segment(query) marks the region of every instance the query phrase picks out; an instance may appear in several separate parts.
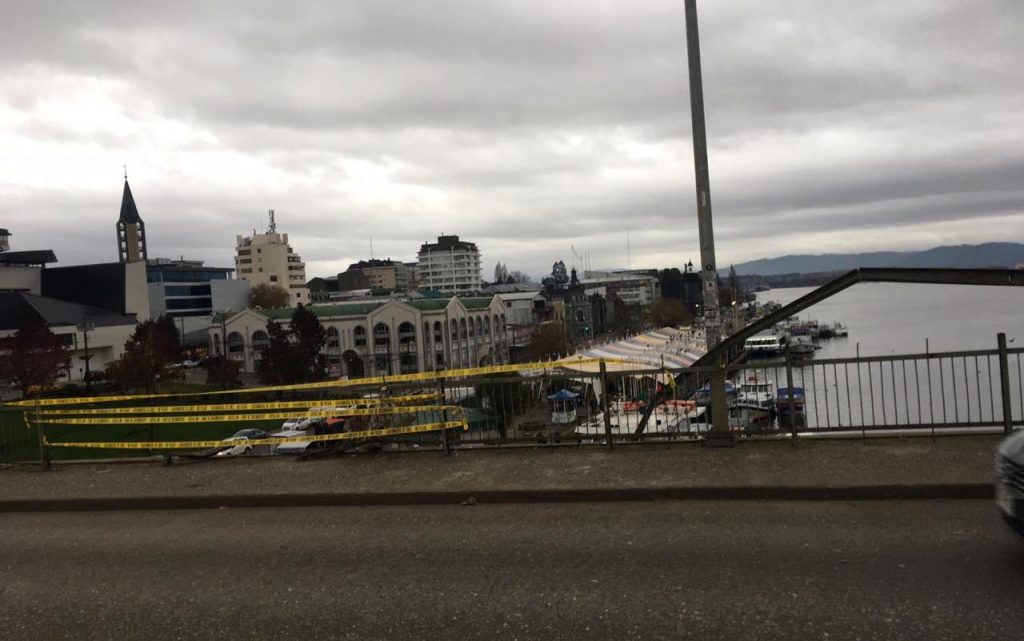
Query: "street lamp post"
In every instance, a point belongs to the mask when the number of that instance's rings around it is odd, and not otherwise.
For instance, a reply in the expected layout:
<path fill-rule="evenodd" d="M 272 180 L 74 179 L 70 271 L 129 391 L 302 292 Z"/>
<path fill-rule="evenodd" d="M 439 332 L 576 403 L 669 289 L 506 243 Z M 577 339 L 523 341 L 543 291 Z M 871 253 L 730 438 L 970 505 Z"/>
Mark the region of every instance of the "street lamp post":
<path fill-rule="evenodd" d="M 705 121 L 696 0 L 684 0 L 688 59 L 690 100 L 696 188 L 702 283 L 707 349 L 713 349 L 720 341 L 720 322 L 717 295 L 717 272 L 715 254 Z"/>
<path fill-rule="evenodd" d="M 222 317 L 221 320 L 222 330 L 220 338 L 221 340 L 221 356 L 227 360 L 226 329 L 226 321 L 227 315 L 233 310 L 229 309 L 225 309 L 220 312 Z"/>
<path fill-rule="evenodd" d="M 87 391 L 91 391 L 91 381 L 90 360 L 92 355 L 89 351 L 88 335 L 90 331 L 94 330 L 95 326 L 93 321 L 88 318 L 83 318 L 81 322 L 77 325 L 77 329 L 83 333 L 84 349 L 84 355 L 78 358 L 84 361 L 85 371 L 84 378 Z"/>
<path fill-rule="evenodd" d="M 700 252 L 706 345 L 709 351 L 720 343 L 720 325 L 717 280 L 706 134 L 696 0 L 684 0 L 691 114 Z M 705 440 L 705 445 L 730 445 L 735 443 L 729 430 L 727 402 L 725 392 L 725 361 L 720 357 L 711 378 L 711 415 L 714 429 Z"/>

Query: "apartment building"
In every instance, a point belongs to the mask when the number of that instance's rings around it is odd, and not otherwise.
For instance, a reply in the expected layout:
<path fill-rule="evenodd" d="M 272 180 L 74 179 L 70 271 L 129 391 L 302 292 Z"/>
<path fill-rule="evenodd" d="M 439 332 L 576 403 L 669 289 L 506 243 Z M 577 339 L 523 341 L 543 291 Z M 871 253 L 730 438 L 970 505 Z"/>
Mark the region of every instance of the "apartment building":
<path fill-rule="evenodd" d="M 330 368 L 338 376 L 353 378 L 445 370 L 508 363 L 510 346 L 506 307 L 497 296 L 476 298 L 454 296 L 450 298 L 399 300 L 368 300 L 313 305 L 309 307 L 326 329 L 327 340 L 323 353 Z M 287 309 L 261 310 L 248 309 L 238 313 L 216 315 L 208 328 L 209 349 L 212 354 L 224 353 L 241 364 L 242 371 L 255 372 L 269 339 L 266 330 L 267 321 L 272 319 L 287 327 L 293 311 Z"/>
<path fill-rule="evenodd" d="M 416 274 L 416 279 L 419 289 L 432 290 L 448 293 L 464 293 L 480 291 L 482 285 L 480 253 L 475 243 L 460 240 L 457 235 L 440 235 L 435 243 L 424 243 L 419 250 Z"/>
<path fill-rule="evenodd" d="M 412 271 L 405 263 L 388 259 L 370 259 L 351 264 L 346 272 L 338 275 L 339 291 L 349 291 L 340 288 L 350 280 L 354 284 L 360 284 L 359 278 L 346 279 L 345 275 L 360 272 L 366 277 L 365 286 L 353 287 L 348 289 L 361 289 L 365 288 L 395 291 L 411 291 L 414 280 Z"/>
<path fill-rule="evenodd" d="M 310 294 L 306 286 L 305 265 L 289 244 L 288 234 L 277 233 L 273 210 L 269 211 L 269 223 L 266 233 L 259 234 L 254 231 L 251 236 L 236 236 L 236 245 L 235 269 L 238 278 L 248 280 L 252 287 L 262 284 L 276 285 L 289 291 L 289 305 L 294 306 L 299 303 L 306 304 L 310 303 Z"/>

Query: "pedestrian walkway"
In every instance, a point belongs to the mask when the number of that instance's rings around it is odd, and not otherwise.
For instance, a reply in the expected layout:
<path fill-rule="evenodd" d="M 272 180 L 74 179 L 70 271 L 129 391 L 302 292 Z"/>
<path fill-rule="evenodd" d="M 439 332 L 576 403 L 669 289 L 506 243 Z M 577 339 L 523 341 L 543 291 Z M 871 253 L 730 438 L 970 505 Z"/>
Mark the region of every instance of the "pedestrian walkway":
<path fill-rule="evenodd" d="M 787 442 L 749 442 L 730 449 L 706 449 L 696 445 L 627 445 L 610 450 L 594 447 L 570 447 L 502 450 L 459 450 L 450 457 L 436 451 L 386 454 L 360 454 L 305 461 L 279 457 L 184 462 L 166 466 L 157 460 L 143 463 L 56 464 L 48 474 L 29 464 L 0 469 L 0 501 L 146 497 L 391 493 L 456 492 L 468 495 L 484 492 L 562 492 L 624 490 L 649 490 L 653 488 L 868 488 L 878 486 L 922 486 L 985 485 L 991 483 L 993 455 L 998 436 L 965 436 L 961 437 L 858 440 L 803 441 L 795 448 Z"/>

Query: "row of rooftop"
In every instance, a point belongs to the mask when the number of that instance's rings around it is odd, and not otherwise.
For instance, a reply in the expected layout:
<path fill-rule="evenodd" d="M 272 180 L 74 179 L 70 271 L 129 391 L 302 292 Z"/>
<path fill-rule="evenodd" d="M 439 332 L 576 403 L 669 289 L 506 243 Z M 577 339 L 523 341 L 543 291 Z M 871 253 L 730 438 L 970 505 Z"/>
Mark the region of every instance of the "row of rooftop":
<path fill-rule="evenodd" d="M 306 280 L 305 264 L 289 243 L 288 235 L 279 231 L 272 211 L 266 232 L 236 237 L 235 267 L 211 267 L 198 260 L 149 258 L 146 229 L 126 177 L 117 225 L 118 262 L 56 267 L 57 257 L 52 249 L 11 251 L 11 230 L 0 228 L 0 339 L 29 323 L 46 323 L 75 354 L 65 380 L 79 380 L 83 375 L 83 360 L 88 357 L 95 370 L 120 357 L 124 343 L 138 322 L 166 314 L 175 319 L 187 345 L 200 352 L 215 352 L 217 325 L 249 311 L 262 320 L 290 316 L 290 310 L 251 310 L 251 289 L 259 284 L 277 285 L 289 293 L 288 305 L 310 304 L 323 319 L 340 318 L 359 324 L 359 315 L 368 319 L 385 307 L 428 316 L 487 308 L 494 312 L 491 324 L 501 335 L 493 334 L 489 357 L 499 362 L 509 358 L 508 351 L 524 347 L 534 326 L 552 321 L 563 325 L 577 344 L 608 327 L 617 309 L 612 303 L 617 301 L 636 311 L 652 307 L 662 295 L 656 271 L 591 272 L 543 289 L 537 283 L 484 283 L 479 249 L 476 244 L 446 233 L 420 246 L 415 263 L 373 258 L 352 263 L 344 273 Z M 693 289 L 699 295 L 699 284 L 693 274 Z M 469 362 L 479 362 L 479 356 L 471 352 Z M 88 353 L 82 351 L 88 335 Z"/>

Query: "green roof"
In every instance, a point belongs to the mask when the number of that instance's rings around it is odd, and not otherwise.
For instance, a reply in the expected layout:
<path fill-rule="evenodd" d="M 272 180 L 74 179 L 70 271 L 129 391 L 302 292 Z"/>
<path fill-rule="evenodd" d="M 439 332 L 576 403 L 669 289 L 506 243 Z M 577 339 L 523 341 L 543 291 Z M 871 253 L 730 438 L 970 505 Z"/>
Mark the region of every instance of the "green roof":
<path fill-rule="evenodd" d="M 372 301 L 334 304 L 329 304 L 325 305 L 321 304 L 314 305 L 307 307 L 318 317 L 358 316 L 365 315 L 390 301 L 385 300 L 383 301 Z M 290 318 L 294 310 L 290 309 L 277 309 L 261 312 L 273 318 Z M 273 316 L 276 312 L 279 316 Z"/>
<path fill-rule="evenodd" d="M 449 303 L 451 299 L 416 299 L 403 302 L 421 311 L 435 311 L 445 309 Z"/>
<path fill-rule="evenodd" d="M 435 311 L 445 309 L 450 302 L 450 298 L 442 299 L 416 299 L 403 302 L 422 311 Z M 489 306 L 492 299 L 485 297 L 464 298 L 460 297 L 459 299 L 465 307 L 469 310 L 485 309 Z"/>
<path fill-rule="evenodd" d="M 460 298 L 461 301 L 467 309 L 483 309 L 488 307 L 493 299 L 489 297 L 478 297 L 474 298 Z"/>
<path fill-rule="evenodd" d="M 307 307 L 318 317 L 364 316 L 392 300 L 385 300 L 330 304 L 315 304 Z M 422 311 L 436 311 L 445 309 L 450 302 L 450 298 L 442 299 L 420 299 L 396 301 L 410 306 Z M 251 310 L 258 314 L 274 320 L 290 320 L 295 308 L 278 308 L 272 309 Z M 485 297 L 476 297 L 472 298 L 458 298 L 468 310 L 475 310 L 486 309 L 490 304 L 492 299 Z M 222 312 L 214 315 L 214 323 L 221 323 Z M 228 316 L 234 316 L 234 312 Z"/>

